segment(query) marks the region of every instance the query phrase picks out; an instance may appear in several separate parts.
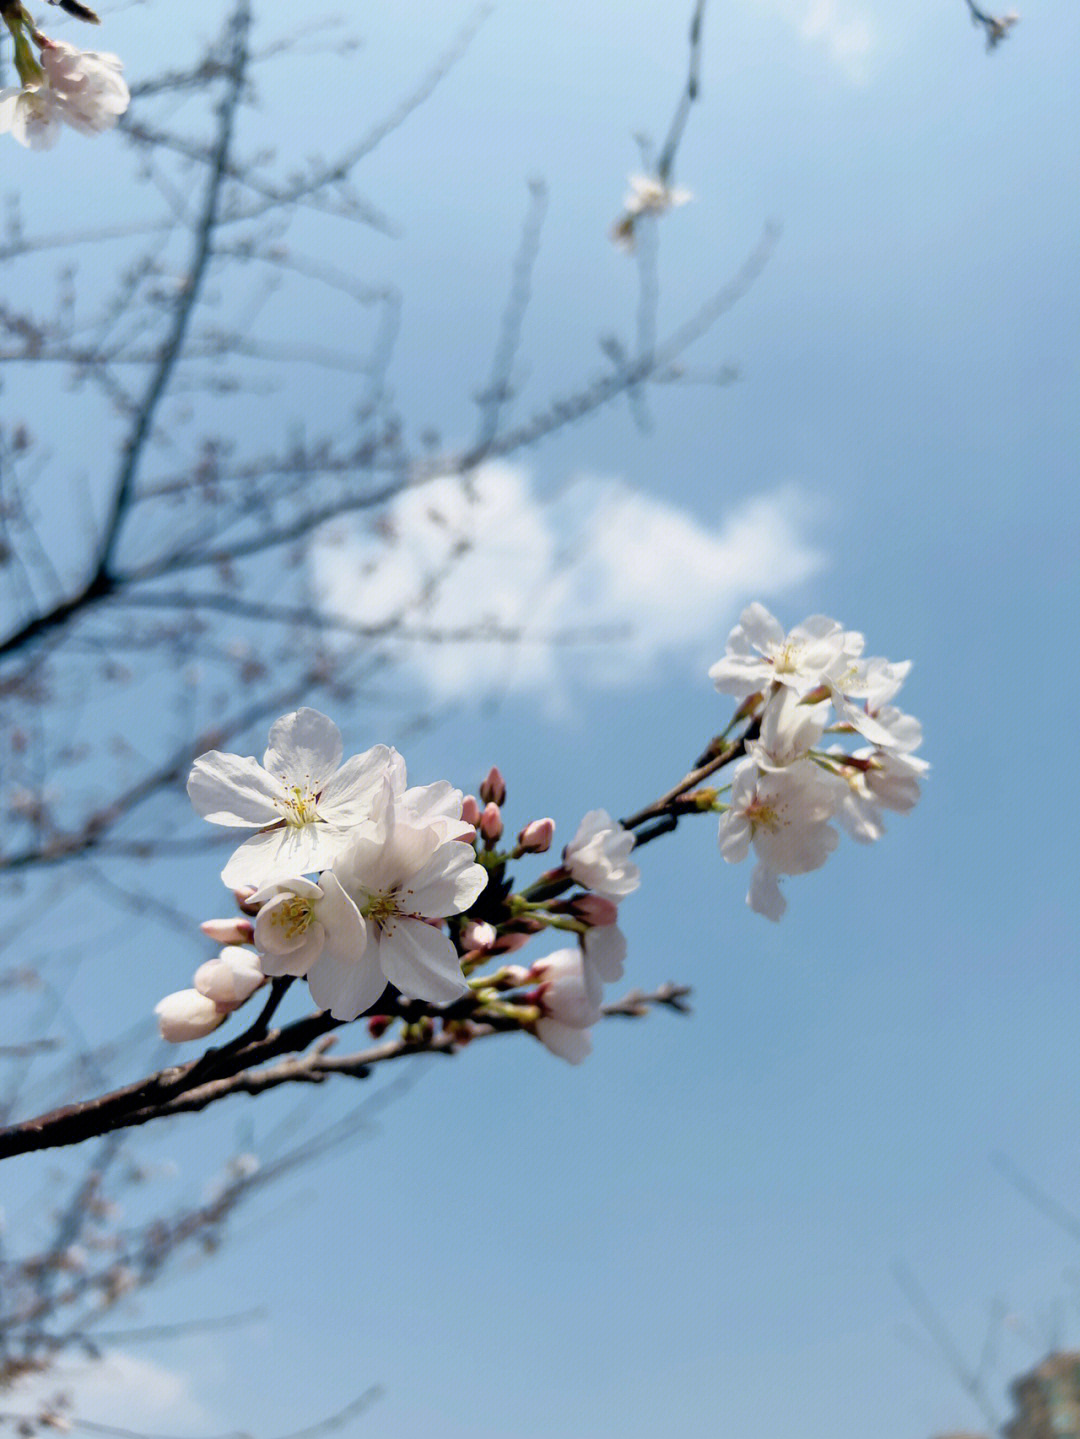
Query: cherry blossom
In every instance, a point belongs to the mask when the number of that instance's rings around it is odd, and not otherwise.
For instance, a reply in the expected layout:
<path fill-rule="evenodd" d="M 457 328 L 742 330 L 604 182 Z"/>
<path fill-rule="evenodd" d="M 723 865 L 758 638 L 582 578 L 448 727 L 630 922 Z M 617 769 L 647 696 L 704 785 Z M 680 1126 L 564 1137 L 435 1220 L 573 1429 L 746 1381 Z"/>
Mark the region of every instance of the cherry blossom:
<path fill-rule="evenodd" d="M 790 687 L 801 697 L 837 678 L 861 652 L 862 636 L 854 632 L 845 632 L 837 622 L 824 616 L 812 616 L 786 633 L 773 615 L 758 601 L 745 608 L 729 637 L 725 656 L 710 668 L 709 675 L 720 692 L 744 698 L 775 683 Z"/>
<path fill-rule="evenodd" d="M 618 901 L 639 887 L 641 870 L 628 859 L 634 844 L 634 837 L 603 810 L 589 811 L 583 818 L 573 838 L 564 849 L 564 863 L 572 878 L 584 887 L 606 898 Z"/>
<path fill-rule="evenodd" d="M 51 40 L 41 48 L 41 61 L 49 87 L 59 100 L 63 122 L 84 134 L 96 134 L 115 126 L 130 104 L 130 92 L 120 73 L 123 67 L 119 57 L 113 54 L 83 51 L 65 42 Z"/>
<path fill-rule="evenodd" d="M 873 843 L 886 831 L 881 813 L 882 808 L 902 813 L 909 812 L 918 801 L 921 791 L 919 778 L 929 767 L 927 762 L 913 755 L 864 748 L 855 752 L 851 759 L 861 762 L 859 767 L 841 767 L 840 779 L 846 782 L 837 816 L 847 833 L 859 843 Z"/>
<path fill-rule="evenodd" d="M 7 87 L 0 90 L 0 133 L 9 132 L 24 147 L 35 150 L 51 149 L 59 137 L 64 116 L 61 98 L 47 85 L 32 87 Z"/>
<path fill-rule="evenodd" d="M 731 864 L 745 860 L 752 846 L 759 860 L 746 901 L 750 907 L 769 918 L 778 919 L 787 907 L 776 880 L 779 874 L 802 874 L 820 868 L 838 843 L 839 834 L 828 822 L 840 804 L 840 793 L 834 777 L 822 771 L 813 761 L 803 759 L 780 769 L 760 771 L 751 759 L 743 761 L 734 774 L 729 809 L 720 819 L 719 842 L 723 858 Z"/>
<path fill-rule="evenodd" d="M 831 716 L 828 702 L 803 704 L 794 690 L 787 686 L 780 686 L 768 699 L 761 717 L 759 739 L 750 743 L 746 749 L 761 769 L 773 769 L 785 767 L 806 756 L 819 743 Z"/>
<path fill-rule="evenodd" d="M 457 953 L 446 931 L 430 923 L 464 911 L 477 899 L 487 882 L 487 873 L 476 861 L 471 847 L 455 839 L 445 840 L 440 824 L 416 824 L 414 811 L 403 805 L 386 778 L 371 820 L 358 827 L 335 863 L 333 875 L 366 922 L 367 944 L 364 953 L 351 955 L 325 948 L 306 975 L 315 1002 L 338 1018 L 354 1018 L 366 1005 L 356 1005 L 378 985 L 370 1004 L 388 980 L 405 995 L 436 1004 L 447 1004 L 467 992 Z"/>
<path fill-rule="evenodd" d="M 535 1025 L 535 1033 L 548 1050 L 574 1064 L 580 1063 L 591 1051 L 591 1042 L 587 1030 L 601 1018 L 600 994 L 594 989 L 581 948 L 568 948 L 555 952 L 533 965 L 529 976 L 540 981 L 535 999 L 542 1013 Z"/>
<path fill-rule="evenodd" d="M 195 760 L 186 788 L 195 810 L 211 823 L 259 830 L 239 847 L 221 872 L 226 886 L 263 883 L 330 867 L 351 829 L 367 818 L 374 796 L 388 773 L 404 781 L 404 763 L 396 752 L 381 744 L 341 764 L 342 746 L 339 728 L 322 713 L 305 707 L 274 722 L 262 765 L 252 758 L 212 750 Z M 437 807 L 446 803 L 447 793 L 440 789 L 436 797 L 421 791 L 412 803 Z"/>
<path fill-rule="evenodd" d="M 317 883 L 298 877 L 272 883 L 252 896 L 251 903 L 260 905 L 253 935 L 263 973 L 274 976 L 287 975 L 303 977 L 324 953 L 335 963 L 348 967 L 353 986 L 347 999 L 361 1001 L 357 1015 L 377 998 L 386 984 L 375 986 L 380 977 L 361 966 L 367 938 L 366 924 L 353 900 L 345 893 L 332 871 L 326 871 Z"/>

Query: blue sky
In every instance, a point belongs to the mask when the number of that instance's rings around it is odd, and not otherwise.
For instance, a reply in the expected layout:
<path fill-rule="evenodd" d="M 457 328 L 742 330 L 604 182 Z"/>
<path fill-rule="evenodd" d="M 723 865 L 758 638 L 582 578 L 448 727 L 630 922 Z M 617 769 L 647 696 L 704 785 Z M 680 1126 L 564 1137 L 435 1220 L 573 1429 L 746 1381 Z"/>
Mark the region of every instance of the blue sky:
<path fill-rule="evenodd" d="M 909 1264 L 968 1354 L 977 1356 L 996 1297 L 1015 1317 L 1002 1332 L 999 1381 L 1040 1357 L 1054 1301 L 1067 1301 L 1061 1336 L 1077 1340 L 1073 1243 L 1025 1203 L 990 1160 L 999 1151 L 1068 1205 L 1078 1191 L 1075 678 L 1077 507 L 1078 10 L 1064 0 L 1029 5 L 1009 42 L 987 57 L 959 2 L 914 7 L 855 0 L 731 0 L 708 15 L 701 92 L 676 169 L 696 198 L 660 228 L 661 329 L 672 327 L 735 271 L 769 219 L 784 231 L 764 274 L 695 354 L 739 365 L 738 384 L 657 392 L 647 433 L 618 405 L 513 463 L 503 477 L 528 533 L 494 557 L 503 583 L 530 560 L 529 581 L 554 623 L 631 622 L 636 634 L 598 652 L 543 647 L 503 686 L 465 657 L 442 677 L 406 669 L 385 714 L 336 715 L 350 747 L 399 742 L 417 780 L 447 776 L 469 789 L 493 761 L 508 775 L 510 824 L 552 813 L 565 840 L 586 808 L 626 813 L 669 786 L 731 711 L 705 676 L 742 604 L 760 595 L 789 623 L 820 610 L 867 634 L 869 651 L 916 662 L 902 701 L 923 720 L 932 771 L 921 806 L 870 851 L 845 841 L 821 873 L 788 884 L 789 914 L 773 927 L 743 906 L 747 872 L 721 864 L 707 819 L 642 853 L 643 887 L 624 907 L 631 983 L 692 982 L 696 1013 L 602 1028 L 588 1064 L 572 1070 L 531 1044 L 501 1040 L 425 1069 L 361 1140 L 253 1203 L 224 1252 L 146 1293 L 129 1314 L 139 1324 L 263 1305 L 267 1318 L 235 1331 L 124 1355 L 114 1385 L 82 1390 L 84 1415 L 171 1433 L 282 1432 L 379 1383 L 386 1395 L 348 1434 L 483 1439 L 640 1439 L 668 1432 L 733 1439 L 922 1439 L 980 1417 L 924 1340 L 891 1267 Z M 599 334 L 632 331 L 636 271 L 605 236 L 638 158 L 635 131 L 662 136 L 685 71 L 685 16 L 655 2 L 528 5 L 505 0 L 426 108 L 373 155 L 362 184 L 402 229 L 398 239 L 349 232 L 356 266 L 402 287 L 406 310 L 392 381 L 403 411 L 458 441 L 472 437 L 471 392 L 486 374 L 531 179 L 544 177 L 550 200 L 525 333 L 523 415 L 597 367 Z M 391 106 L 463 23 L 467 6 L 405 0 L 352 15 L 364 48 L 328 61 L 281 61 L 262 84 L 259 134 L 295 156 L 333 146 Z M 162 1195 L 193 1194 L 238 1145 L 255 1149 L 295 1099 L 147 1132 L 145 1153 L 178 1164 Z M 5 184 L 31 186 L 36 214 L 48 219 L 64 184 L 89 216 L 112 143 L 68 136 L 50 157 L 5 153 Z M 137 77 L 191 43 L 153 7 L 116 10 L 101 37 Z M 191 949 L 160 936 L 131 984 L 133 1014 L 189 978 Z M 599 542 L 634 531 L 655 539 L 656 580 L 637 556 L 631 585 Z M 553 560 L 571 534 L 595 568 L 552 602 Z M 288 398 L 315 426 L 328 381 L 299 369 Z M 404 741 L 391 728 L 404 698 L 442 721 Z M 340 1087 L 309 1100 L 310 1116 L 344 1115 L 365 1096 Z M 213 873 L 198 868 L 177 881 L 204 887 L 203 913 L 217 904 Z M 309 222 L 306 248 L 330 253 L 342 235 Z M 294 7 L 264 5 L 268 34 Z M 297 323 L 285 302 L 267 324 Z"/>

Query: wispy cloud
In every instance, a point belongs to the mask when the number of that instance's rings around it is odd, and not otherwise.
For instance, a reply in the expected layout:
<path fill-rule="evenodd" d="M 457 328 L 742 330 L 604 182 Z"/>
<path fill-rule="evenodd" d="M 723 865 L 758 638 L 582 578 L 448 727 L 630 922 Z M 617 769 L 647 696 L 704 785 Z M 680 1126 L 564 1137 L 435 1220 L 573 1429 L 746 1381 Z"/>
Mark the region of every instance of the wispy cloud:
<path fill-rule="evenodd" d="M 782 14 L 793 26 L 802 39 L 821 48 L 848 79 L 857 84 L 865 83 L 869 75 L 870 60 L 879 42 L 878 31 L 870 5 L 864 0 L 752 0 Z"/>
<path fill-rule="evenodd" d="M 335 613 L 366 624 L 383 621 L 424 592 L 431 575 L 446 571 L 412 620 L 447 632 L 496 626 L 521 632 L 516 640 L 400 645 L 400 662 L 439 700 L 522 692 L 540 696 L 558 709 L 573 691 L 634 686 L 669 664 L 705 663 L 726 634 L 733 612 L 750 597 L 774 597 L 823 567 L 823 554 L 808 541 L 809 503 L 792 487 L 743 503 L 714 528 L 686 510 L 610 479 L 583 477 L 550 496 L 540 496 L 527 469 L 494 463 L 477 472 L 469 495 L 457 481 L 440 480 L 406 493 L 394 504 L 379 536 L 342 526 L 325 533 L 316 551 L 312 576 L 322 602 Z"/>
<path fill-rule="evenodd" d="M 98 1360 L 75 1361 L 62 1359 L 53 1368 L 19 1382 L 11 1394 L 11 1412 L 32 1415 L 62 1391 L 70 1397 L 70 1408 L 65 1412 L 91 1422 L 117 1424 L 136 1430 L 168 1423 L 171 1432 L 204 1431 L 216 1422 L 193 1394 L 186 1375 L 123 1351 L 108 1351 Z"/>

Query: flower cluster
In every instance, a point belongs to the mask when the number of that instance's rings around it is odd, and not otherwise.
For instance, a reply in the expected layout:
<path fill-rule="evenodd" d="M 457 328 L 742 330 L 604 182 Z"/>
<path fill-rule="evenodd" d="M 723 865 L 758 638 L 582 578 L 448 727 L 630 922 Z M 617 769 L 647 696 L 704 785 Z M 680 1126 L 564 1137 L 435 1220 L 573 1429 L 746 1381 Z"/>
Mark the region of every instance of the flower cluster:
<path fill-rule="evenodd" d="M 757 860 L 746 901 L 752 909 L 777 921 L 786 907 L 778 876 L 807 873 L 822 866 L 839 841 L 834 819 L 857 841 L 870 844 L 884 833 L 883 809 L 906 812 L 917 802 L 927 762 L 914 755 L 922 738 L 919 722 L 892 705 L 911 664 L 863 657 L 864 637 L 825 617 L 815 615 L 787 633 L 761 604 L 748 606 L 729 638 L 726 654 L 709 672 L 718 690 L 743 699 L 740 713 L 757 717 L 745 741 L 745 757 L 736 768 L 719 829 L 720 849 L 727 862 L 741 862 L 753 847 Z M 859 737 L 868 743 L 851 752 L 824 737 Z"/>
<path fill-rule="evenodd" d="M 117 55 L 84 51 L 66 42 L 54 40 L 42 34 L 30 22 L 21 6 L 5 7 L 3 17 L 13 37 L 15 65 L 22 85 L 0 89 L 0 133 L 9 131 L 22 146 L 37 150 L 50 149 L 56 142 L 64 125 L 91 136 L 113 127 L 128 107 L 131 95 L 121 73 L 123 67 Z"/>
<path fill-rule="evenodd" d="M 256 829 L 227 862 L 221 877 L 231 888 L 243 887 L 244 906 L 256 915 L 252 935 L 262 975 L 305 977 L 317 1005 L 342 1021 L 356 1018 L 377 1000 L 389 982 L 406 996 L 444 1005 L 467 993 L 457 952 L 440 922 L 467 909 L 485 887 L 488 875 L 465 840 L 473 836 L 473 827 L 461 818 L 462 794 L 445 782 L 408 789 L 404 759 L 393 749 L 379 745 L 342 763 L 342 741 L 337 726 L 318 711 L 303 708 L 275 722 L 261 766 L 254 759 L 212 751 L 196 760 L 187 785 L 194 806 L 210 823 Z"/>
<path fill-rule="evenodd" d="M 927 763 L 916 756 L 922 727 L 893 703 L 911 665 L 864 656 L 864 637 L 818 615 L 787 632 L 763 606 L 752 604 L 730 635 L 726 654 L 709 672 L 717 688 L 741 700 L 734 719 L 680 784 L 622 825 L 601 808 L 586 812 L 555 866 L 517 889 L 509 866 L 551 849 L 556 823 L 538 817 L 504 840 L 507 784 L 497 767 L 467 796 L 445 781 L 410 788 L 402 755 L 382 744 L 345 760 L 338 726 L 316 710 L 302 708 L 274 722 L 263 760 L 210 750 L 195 761 L 186 787 L 195 809 L 212 824 L 251 831 L 221 870 L 239 905 L 240 917 L 205 921 L 203 931 L 224 949 L 196 972 L 193 988 L 166 997 L 157 1008 L 162 1034 L 172 1041 L 205 1037 L 270 978 L 276 983 L 261 1021 L 264 1025 L 291 979 L 303 978 L 318 1009 L 345 1023 L 367 1013 L 373 1036 L 400 1022 L 407 1043 L 427 1042 L 440 1022 L 451 1046 L 466 1042 L 481 1029 L 521 1028 L 563 1059 L 577 1064 L 590 1050 L 589 1031 L 603 1013 L 603 987 L 622 978 L 627 945 L 618 925 L 619 905 L 642 881 L 632 851 L 694 813 L 720 813 L 720 850 L 728 863 L 757 856 L 747 899 L 750 907 L 775 921 L 786 909 L 779 879 L 820 868 L 839 841 L 838 825 L 863 844 L 882 836 L 884 810 L 906 812 L 916 803 Z M 546 931 L 558 931 L 566 946 L 524 965 L 505 960 Z M 725 788 L 704 787 L 701 782 L 731 763 L 735 767 Z"/>
<path fill-rule="evenodd" d="M 226 948 L 195 975 L 194 988 L 169 995 L 156 1008 L 162 1035 L 176 1041 L 206 1037 L 269 978 L 304 977 L 317 1007 L 344 1022 L 375 1010 L 389 984 L 402 997 L 443 1009 L 463 1000 L 445 1020 L 464 1041 L 470 1020 L 513 1020 L 556 1053 L 576 1062 L 589 1050 L 587 1030 L 600 1016 L 603 986 L 621 977 L 626 944 L 617 926 L 618 902 L 640 884 L 639 870 L 628 858 L 634 838 L 601 809 L 588 813 L 564 851 L 563 863 L 517 894 L 505 873 L 509 862 L 549 850 L 555 830 L 551 818 L 531 820 L 508 850 L 500 850 L 506 787 L 499 769 L 491 770 L 473 797 L 444 782 L 409 788 L 402 756 L 382 745 L 343 761 L 342 737 L 333 722 L 315 710 L 301 709 L 275 722 L 262 760 L 210 750 L 194 762 L 187 789 L 196 811 L 213 824 L 255 830 L 231 855 L 221 874 L 240 904 L 240 918 L 207 920 L 202 931 Z M 506 966 L 482 976 L 474 971 L 519 949 L 548 927 L 572 933 L 578 945 L 528 967 Z M 373 1014 L 373 1032 L 383 1033 L 389 1020 Z"/>

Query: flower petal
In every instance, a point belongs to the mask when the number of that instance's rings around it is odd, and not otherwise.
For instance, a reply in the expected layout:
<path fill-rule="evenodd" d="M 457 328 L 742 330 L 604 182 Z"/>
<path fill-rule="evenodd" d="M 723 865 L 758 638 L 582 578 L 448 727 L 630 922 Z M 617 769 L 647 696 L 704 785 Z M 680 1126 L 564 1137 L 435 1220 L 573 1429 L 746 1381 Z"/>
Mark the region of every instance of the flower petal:
<path fill-rule="evenodd" d="M 308 708 L 302 708 L 277 720 L 269 731 L 269 745 L 262 760 L 267 770 L 291 783 L 309 781 L 311 790 L 319 790 L 339 766 L 342 754 L 342 739 L 337 725 L 321 712 Z"/>
<path fill-rule="evenodd" d="M 377 947 L 379 963 L 385 976 L 406 996 L 437 1004 L 449 1004 L 469 991 L 461 972 L 460 961 L 448 936 L 419 919 L 399 918 L 372 943 Z"/>
<path fill-rule="evenodd" d="M 333 1017 L 342 1020 L 353 1020 L 378 1001 L 386 987 L 386 979 L 378 963 L 376 945 L 369 944 L 358 954 L 326 949 L 306 975 L 314 1002 L 321 1010 L 329 1010 Z"/>
<path fill-rule="evenodd" d="M 196 811 L 209 822 L 225 825 L 247 827 L 265 826 L 279 820 L 280 812 L 276 802 L 284 798 L 282 787 L 255 759 L 217 751 L 210 751 L 195 759 L 187 784 L 187 792 Z"/>

